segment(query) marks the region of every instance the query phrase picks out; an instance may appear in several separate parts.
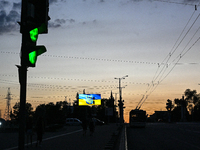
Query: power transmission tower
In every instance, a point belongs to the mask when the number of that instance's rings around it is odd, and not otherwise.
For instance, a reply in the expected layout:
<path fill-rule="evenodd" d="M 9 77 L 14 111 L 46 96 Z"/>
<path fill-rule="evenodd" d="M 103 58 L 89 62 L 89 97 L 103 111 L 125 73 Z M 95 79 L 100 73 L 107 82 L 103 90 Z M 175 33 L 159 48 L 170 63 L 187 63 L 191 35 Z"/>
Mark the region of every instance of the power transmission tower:
<path fill-rule="evenodd" d="M 69 97 L 69 106 L 71 106 L 71 99 Z"/>
<path fill-rule="evenodd" d="M 10 106 L 11 97 L 10 88 L 8 88 L 7 97 L 4 99 L 7 99 L 6 106 L 5 110 L 4 117 L 5 120 L 9 120 L 10 118 L 11 104 Z"/>
<path fill-rule="evenodd" d="M 117 105 L 117 94 L 119 93 L 114 93 L 115 95 L 115 105 Z"/>

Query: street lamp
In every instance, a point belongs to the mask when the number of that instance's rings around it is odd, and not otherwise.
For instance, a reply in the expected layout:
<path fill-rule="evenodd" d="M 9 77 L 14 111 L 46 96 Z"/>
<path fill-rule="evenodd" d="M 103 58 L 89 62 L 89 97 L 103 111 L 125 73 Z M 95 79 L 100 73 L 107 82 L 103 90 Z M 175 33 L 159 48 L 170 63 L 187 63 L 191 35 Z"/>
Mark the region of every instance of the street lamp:
<path fill-rule="evenodd" d="M 126 88 L 125 87 L 121 87 L 121 80 L 124 79 L 126 79 L 124 78 L 129 76 L 127 75 L 125 76 L 124 76 L 120 78 L 115 78 L 113 79 L 118 79 L 119 81 L 119 94 L 120 100 L 117 102 L 119 102 L 118 107 L 119 105 L 120 120 L 121 125 L 124 121 L 123 112 L 123 104 L 124 106 L 122 99 L 122 88 Z"/>

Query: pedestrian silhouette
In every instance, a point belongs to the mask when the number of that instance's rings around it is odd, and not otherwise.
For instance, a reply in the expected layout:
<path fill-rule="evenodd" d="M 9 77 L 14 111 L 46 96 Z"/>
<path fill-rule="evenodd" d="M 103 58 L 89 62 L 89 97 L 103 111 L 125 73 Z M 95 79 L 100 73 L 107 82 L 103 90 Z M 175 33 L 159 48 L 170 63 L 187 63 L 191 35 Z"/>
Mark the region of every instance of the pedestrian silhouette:
<path fill-rule="evenodd" d="M 95 128 L 94 122 L 92 118 L 90 118 L 89 125 L 90 132 L 90 136 L 92 136 L 94 132 Z"/>
<path fill-rule="evenodd" d="M 85 136 L 87 131 L 87 120 L 85 118 L 82 122 L 83 134 L 83 136 Z"/>
<path fill-rule="evenodd" d="M 26 124 L 26 128 L 27 142 L 27 146 L 28 148 L 29 140 L 30 138 L 31 145 L 32 147 L 32 143 L 33 129 L 33 123 L 32 125 L 33 121 L 32 123 L 32 117 L 28 117 Z"/>
<path fill-rule="evenodd" d="M 41 148 L 42 137 L 44 132 L 44 122 L 43 117 L 39 116 L 41 117 L 38 117 L 36 124 L 36 128 L 37 138 L 36 148 L 38 145 L 38 143 Z"/>

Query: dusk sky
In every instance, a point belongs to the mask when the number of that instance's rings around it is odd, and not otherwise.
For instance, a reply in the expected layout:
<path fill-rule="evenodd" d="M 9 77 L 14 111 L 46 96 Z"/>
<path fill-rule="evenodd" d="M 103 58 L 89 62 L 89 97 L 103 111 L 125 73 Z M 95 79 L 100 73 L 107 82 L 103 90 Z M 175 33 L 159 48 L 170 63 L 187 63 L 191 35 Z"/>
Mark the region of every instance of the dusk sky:
<path fill-rule="evenodd" d="M 119 98 L 118 90 L 119 81 L 113 78 L 119 78 L 128 75 L 122 82 L 122 86 L 126 86 L 122 90 L 122 97 L 125 102 L 125 120 L 128 121 L 128 114 L 130 110 L 135 108 L 140 100 L 145 100 L 141 108 L 146 110 L 148 114 L 152 114 L 156 110 L 165 110 L 167 99 L 181 98 L 186 89 L 196 90 L 199 94 L 200 73 L 199 69 L 200 61 L 200 19 L 199 17 L 200 13 L 199 0 L 93 0 L 50 0 L 49 13 L 51 19 L 49 22 L 48 34 L 39 35 L 37 45 L 45 45 L 47 52 L 37 58 L 36 68 L 28 68 L 27 93 L 27 102 L 31 103 L 35 109 L 38 104 L 67 100 L 73 102 L 77 92 L 81 94 L 85 88 L 86 94 L 98 93 L 103 98 L 109 98 L 112 90 L 114 98 L 117 94 L 117 101 Z M 16 102 L 19 102 L 20 92 L 20 88 L 18 80 L 18 73 L 16 65 L 20 65 L 20 52 L 22 37 L 17 22 L 20 21 L 21 11 L 21 0 L 0 0 L 0 7 L 0 102 L 1 116 L 3 117 L 6 105 L 6 95 L 9 87 L 12 95 L 11 106 L 12 108 Z"/>

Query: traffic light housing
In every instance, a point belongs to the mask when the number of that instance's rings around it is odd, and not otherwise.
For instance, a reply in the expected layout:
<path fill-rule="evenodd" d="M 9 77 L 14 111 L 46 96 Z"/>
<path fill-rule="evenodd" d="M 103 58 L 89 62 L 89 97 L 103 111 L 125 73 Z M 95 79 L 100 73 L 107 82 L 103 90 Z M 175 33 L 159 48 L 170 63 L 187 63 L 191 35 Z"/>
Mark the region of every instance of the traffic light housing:
<path fill-rule="evenodd" d="M 39 34 L 47 34 L 48 32 L 48 20 L 50 20 L 50 17 L 48 16 L 49 6 L 49 0 L 28 0 L 27 7 L 27 13 L 25 21 L 26 22 L 26 26 L 21 29 L 21 30 L 23 34 L 27 34 L 26 47 L 27 52 L 26 57 L 26 66 L 29 67 L 35 67 L 37 59 L 37 57 L 45 52 L 46 52 L 46 50 L 45 46 L 36 44 Z"/>
<path fill-rule="evenodd" d="M 27 9 L 27 15 L 26 22 L 27 20 L 28 27 L 30 31 L 36 28 L 38 29 L 39 34 L 44 34 L 48 33 L 48 22 L 50 19 L 49 15 L 48 17 L 49 7 L 49 0 L 28 0 Z"/>
<path fill-rule="evenodd" d="M 171 111 L 172 107 L 172 102 L 170 101 L 169 100 L 166 104 L 166 109 L 169 111 Z"/>

